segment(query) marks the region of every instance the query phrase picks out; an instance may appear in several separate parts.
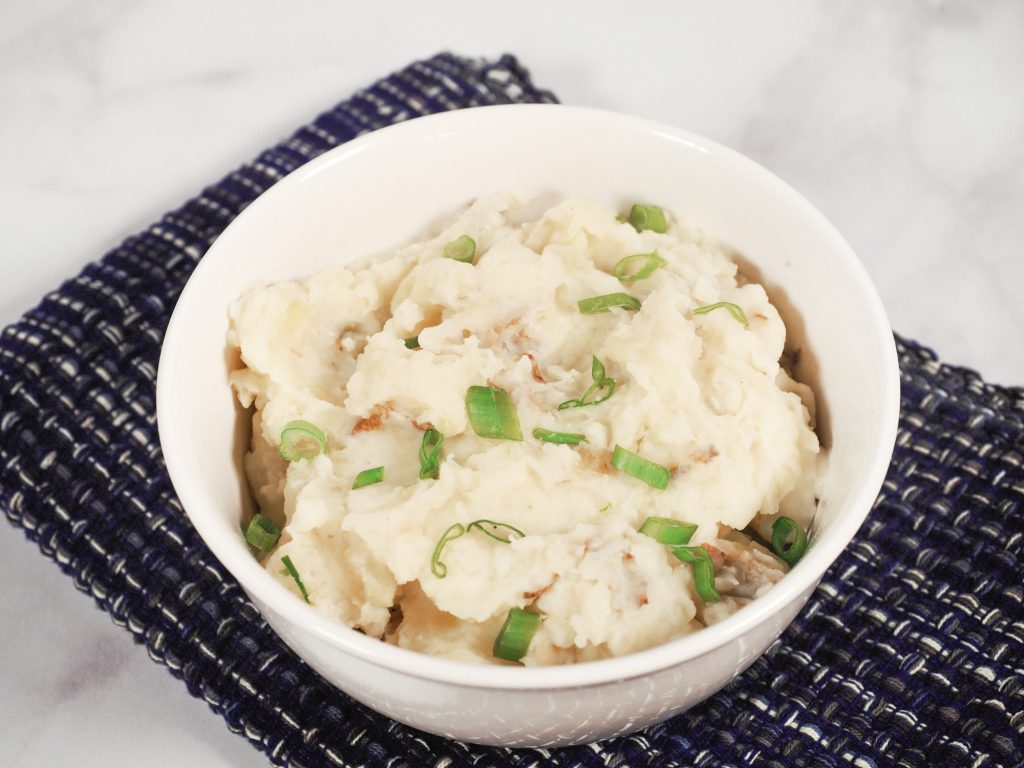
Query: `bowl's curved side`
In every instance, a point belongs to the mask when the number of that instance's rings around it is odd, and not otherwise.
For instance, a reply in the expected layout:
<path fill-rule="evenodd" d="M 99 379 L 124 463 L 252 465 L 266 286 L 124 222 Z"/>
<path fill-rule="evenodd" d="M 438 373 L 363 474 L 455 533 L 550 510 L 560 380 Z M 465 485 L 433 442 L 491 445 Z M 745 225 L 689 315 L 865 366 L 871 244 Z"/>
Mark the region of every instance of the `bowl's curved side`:
<path fill-rule="evenodd" d="M 765 630 L 802 601 L 856 532 L 879 491 L 894 443 L 899 399 L 895 347 L 881 302 L 854 253 L 823 215 L 774 175 L 735 152 L 686 131 L 615 113 L 547 105 L 481 108 L 423 118 L 367 135 L 328 153 L 287 177 L 243 212 L 212 247 L 182 293 L 165 336 L 157 383 L 158 425 L 168 471 L 190 519 L 213 552 L 285 635 L 305 638 L 299 650 L 318 644 L 380 671 L 448 685 L 509 691 L 571 688 L 624 680 L 674 667 Z M 585 193 L 617 208 L 632 200 L 656 200 L 674 211 L 692 211 L 710 230 L 761 266 L 769 283 L 785 286 L 822 364 L 822 379 L 833 410 L 833 451 L 840 457 L 825 496 L 825 521 L 806 557 L 772 590 L 720 624 L 650 650 L 599 662 L 545 669 L 484 668 L 424 656 L 378 642 L 317 613 L 281 586 L 252 558 L 239 533 L 240 505 L 234 451 L 235 411 L 225 363 L 226 308 L 250 285 L 303 277 L 325 267 L 386 250 L 422 234 L 441 217 L 478 195 L 510 191 Z M 400 185 L 394 183 L 395 168 L 413 168 Z"/>
<path fill-rule="evenodd" d="M 253 598 L 268 621 L 292 649 L 327 680 L 368 707 L 415 728 L 462 741 L 503 747 L 557 747 L 586 743 L 631 733 L 679 714 L 711 696 L 755 661 L 791 622 L 816 586 L 812 584 L 763 624 L 696 657 L 647 674 L 588 685 L 558 688 L 506 689 L 451 684 L 385 668 L 373 662 L 356 658 L 275 613 L 270 607 Z"/>

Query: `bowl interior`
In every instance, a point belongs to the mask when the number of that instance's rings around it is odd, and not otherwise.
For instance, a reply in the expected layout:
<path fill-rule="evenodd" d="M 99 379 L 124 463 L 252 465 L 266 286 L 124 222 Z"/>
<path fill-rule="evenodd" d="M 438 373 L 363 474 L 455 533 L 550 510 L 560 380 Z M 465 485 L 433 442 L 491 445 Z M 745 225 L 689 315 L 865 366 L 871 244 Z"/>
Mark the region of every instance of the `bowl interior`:
<path fill-rule="evenodd" d="M 238 533 L 244 503 L 238 463 L 243 433 L 228 382 L 227 306 L 250 286 L 304 277 L 324 268 L 380 253 L 423 235 L 474 198 L 493 193 L 584 195 L 621 210 L 636 201 L 656 202 L 678 215 L 692 213 L 716 237 L 736 251 L 782 310 L 795 345 L 806 351 L 797 378 L 811 379 L 827 413 L 821 431 L 831 451 L 811 550 L 794 572 L 769 593 L 722 624 L 652 651 L 584 666 L 605 666 L 611 676 L 638 670 L 635 657 L 647 656 L 646 665 L 665 663 L 670 654 L 694 654 L 762 619 L 819 577 L 853 535 L 877 494 L 892 451 L 898 407 L 898 380 L 892 336 L 881 304 L 860 263 L 836 231 L 809 203 L 767 171 L 730 150 L 688 133 L 624 115 L 557 106 L 486 107 L 424 118 L 371 134 L 341 147 L 297 171 L 249 207 L 213 245 L 182 294 L 166 336 L 158 381 L 158 415 L 162 446 L 171 477 L 190 518 L 216 555 L 253 595 L 321 635 L 353 651 L 398 664 L 411 653 L 392 648 L 373 650 L 368 639 L 325 619 L 297 601 L 258 568 Z M 408 667 L 420 674 L 451 674 L 457 663 L 421 659 Z M 532 670 L 496 669 L 490 683 L 511 671 L 527 682 Z M 584 673 L 558 669 L 553 680 Z"/>

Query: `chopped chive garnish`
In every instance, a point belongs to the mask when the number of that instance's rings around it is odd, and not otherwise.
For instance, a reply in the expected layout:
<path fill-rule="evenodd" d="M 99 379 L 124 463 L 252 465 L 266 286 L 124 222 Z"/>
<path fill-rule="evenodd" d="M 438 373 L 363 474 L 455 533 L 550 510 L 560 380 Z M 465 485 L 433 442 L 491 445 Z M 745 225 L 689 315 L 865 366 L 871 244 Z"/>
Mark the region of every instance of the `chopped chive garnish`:
<path fill-rule="evenodd" d="M 596 405 L 605 401 L 614 394 L 616 387 L 616 382 L 606 375 L 604 365 L 596 356 L 592 356 L 592 383 L 580 398 L 565 401 L 558 406 L 558 410 Z M 595 394 L 600 395 L 595 399 L 591 399 Z"/>
<path fill-rule="evenodd" d="M 444 546 L 450 541 L 458 538 L 466 533 L 466 527 L 460 523 L 454 523 L 447 529 L 439 540 L 434 549 L 431 560 L 431 570 L 434 576 L 438 578 L 445 578 L 447 574 L 447 567 L 440 559 Z"/>
<path fill-rule="evenodd" d="M 418 336 L 415 336 L 404 339 L 404 343 L 406 348 L 412 350 L 419 349 L 420 345 Z"/>
<path fill-rule="evenodd" d="M 297 570 L 291 560 L 290 556 L 285 555 L 281 560 L 286 569 L 288 574 L 292 577 L 306 602 L 309 603 L 309 595 L 299 575 Z"/>
<path fill-rule="evenodd" d="M 327 442 L 326 437 L 320 429 L 308 421 L 300 420 L 294 420 L 287 423 L 281 433 L 279 448 L 280 456 L 289 461 L 309 460 L 327 451 Z"/>
<path fill-rule="evenodd" d="M 485 519 L 480 519 L 469 523 L 465 526 L 467 531 L 476 528 L 488 536 L 498 541 L 505 543 L 511 543 L 511 534 L 515 534 L 520 538 L 524 537 L 525 533 L 517 528 L 506 523 Z M 493 529 L 505 529 L 510 532 L 505 536 L 501 536 L 499 531 Z"/>
<path fill-rule="evenodd" d="M 443 253 L 443 257 L 467 263 L 472 263 L 476 253 L 476 244 L 474 239 L 467 235 L 463 235 L 446 244 Z"/>
<path fill-rule="evenodd" d="M 535 438 L 541 441 L 556 444 L 577 445 L 581 442 L 585 442 L 586 438 L 583 434 L 552 431 L 544 428 L 539 427 L 534 429 L 532 433 Z"/>
<path fill-rule="evenodd" d="M 526 536 L 523 531 L 507 523 L 485 519 L 478 519 L 467 524 L 457 523 L 452 524 L 444 533 L 436 545 L 431 558 L 431 570 L 436 578 L 445 578 L 447 574 L 447 567 L 440 559 L 443 549 L 448 542 L 456 539 L 475 528 L 491 538 L 506 544 L 511 543 L 513 533 L 520 538 Z M 508 533 L 504 535 L 500 534 L 503 528 Z"/>
<path fill-rule="evenodd" d="M 726 308 L 733 317 L 745 327 L 749 325 L 748 320 L 743 309 L 738 305 L 731 302 L 722 301 L 712 304 L 697 308 L 693 310 L 693 315 L 703 315 L 720 308 Z"/>
<path fill-rule="evenodd" d="M 263 554 L 272 549 L 279 539 L 281 534 L 280 529 L 273 520 L 262 514 L 258 513 L 253 516 L 244 533 L 244 539 L 251 546 Z"/>
<path fill-rule="evenodd" d="M 670 472 L 666 467 L 643 458 L 636 454 L 616 445 L 614 449 L 611 464 L 615 468 L 638 479 L 655 488 L 663 490 L 667 487 L 670 477 Z"/>
<path fill-rule="evenodd" d="M 629 220 L 624 216 L 622 215 L 616 215 L 615 218 L 616 222 L 621 223 L 628 223 Z"/>
<path fill-rule="evenodd" d="M 580 300 L 578 302 L 579 311 L 583 314 L 596 314 L 608 311 L 614 307 L 619 307 L 633 311 L 640 310 L 641 304 L 639 300 L 625 293 L 613 293 Z"/>
<path fill-rule="evenodd" d="M 667 224 L 664 212 L 660 207 L 652 205 L 638 204 L 634 204 L 631 209 L 629 221 L 638 232 L 645 230 L 649 230 L 659 233 L 664 233 L 667 229 Z"/>
<path fill-rule="evenodd" d="M 439 476 L 440 454 L 445 437 L 437 430 L 431 427 L 424 432 L 421 444 L 419 456 L 421 466 L 419 474 L 420 479 L 432 478 L 436 480 Z"/>
<path fill-rule="evenodd" d="M 806 552 L 808 540 L 806 532 L 793 520 L 785 515 L 778 518 L 772 526 L 771 537 L 771 543 L 773 551 L 790 566 L 794 566 Z"/>
<path fill-rule="evenodd" d="M 716 602 L 722 599 L 721 594 L 715 589 L 715 572 L 714 565 L 709 552 L 701 546 L 679 546 L 673 548 L 673 552 L 678 559 L 693 566 L 694 576 L 697 592 L 705 602 Z"/>
<path fill-rule="evenodd" d="M 630 255 L 620 260 L 613 269 L 612 275 L 624 282 L 631 282 L 648 277 L 661 267 L 665 266 L 667 262 L 655 252 Z"/>
<path fill-rule="evenodd" d="M 542 618 L 540 614 L 512 607 L 496 637 L 492 652 L 495 657 L 510 661 L 519 661 L 527 652 L 533 637 L 540 626 Z"/>
<path fill-rule="evenodd" d="M 698 525 L 677 521 L 670 518 L 652 516 L 647 518 L 641 526 L 639 532 L 654 539 L 661 544 L 676 546 L 687 544 L 697 529 Z"/>
<path fill-rule="evenodd" d="M 471 386 L 467 391 L 465 399 L 469 420 L 476 434 L 481 437 L 521 441 L 523 438 L 515 405 L 507 392 L 503 389 L 495 387 Z"/>
<path fill-rule="evenodd" d="M 379 466 L 371 469 L 364 470 L 358 473 L 355 478 L 352 487 L 353 490 L 382 482 L 384 475 L 384 466 Z"/>

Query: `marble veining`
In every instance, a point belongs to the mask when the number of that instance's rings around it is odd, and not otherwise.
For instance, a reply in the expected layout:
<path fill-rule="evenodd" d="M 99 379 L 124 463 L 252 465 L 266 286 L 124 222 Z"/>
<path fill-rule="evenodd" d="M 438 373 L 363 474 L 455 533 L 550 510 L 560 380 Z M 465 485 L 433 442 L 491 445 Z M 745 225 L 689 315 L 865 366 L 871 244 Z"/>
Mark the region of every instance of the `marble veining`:
<path fill-rule="evenodd" d="M 398 2 L 284 5 L 266 0 L 155 2 L 43 0 L 32 3 L 0 3 L 0 210 L 0 324 L 12 321 L 51 288 L 128 235 L 330 104 L 386 72 L 442 49 L 487 56 L 515 52 L 540 84 L 553 89 L 564 102 L 634 112 L 685 127 L 740 149 L 790 182 L 833 220 L 865 262 L 898 331 L 934 347 L 946 361 L 972 366 L 994 383 L 1024 385 L 1024 307 L 1015 294 L 1024 281 L 1024 143 L 1024 6 L 1018 2 L 816 3 L 806 0 L 714 4 L 648 3 L 643 14 L 622 14 L 620 3 L 523 1 L 510 13 L 462 0 L 413 6 Z M 0 732 L 11 768 L 44 765 L 262 765 L 266 762 L 140 649 L 10 526 L 0 526 L 0 575 L 7 587 L 0 609 Z M 286 12 L 302 23 L 281 23 Z"/>

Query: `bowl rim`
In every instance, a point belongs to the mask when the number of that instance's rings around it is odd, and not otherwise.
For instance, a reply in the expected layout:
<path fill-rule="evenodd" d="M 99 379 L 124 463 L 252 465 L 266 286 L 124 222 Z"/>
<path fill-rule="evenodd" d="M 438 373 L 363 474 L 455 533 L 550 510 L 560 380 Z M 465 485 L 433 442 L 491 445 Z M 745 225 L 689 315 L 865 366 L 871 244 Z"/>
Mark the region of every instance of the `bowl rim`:
<path fill-rule="evenodd" d="M 272 614 L 334 648 L 382 668 L 421 679 L 474 688 L 537 690 L 583 688 L 638 677 L 698 658 L 752 631 L 792 602 L 808 596 L 830 566 L 850 542 L 871 509 L 884 480 L 895 444 L 900 402 L 900 380 L 895 342 L 883 304 L 861 261 L 831 222 L 798 192 L 770 171 L 741 153 L 695 133 L 646 118 L 607 110 L 553 104 L 517 104 L 468 108 L 421 117 L 364 134 L 322 154 L 284 177 L 241 212 L 213 243 L 188 280 L 173 311 L 162 344 L 156 387 L 158 431 L 166 468 L 186 514 L 209 549 L 259 606 L 266 606 Z M 185 481 L 188 451 L 183 449 L 173 414 L 174 400 L 169 373 L 185 361 L 185 346 L 179 338 L 181 319 L 215 262 L 229 257 L 232 230 L 273 205 L 309 177 L 359 152 L 384 151 L 394 142 L 415 141 L 440 132 L 475 130 L 493 120 L 547 121 L 565 119 L 621 124 L 623 128 L 672 140 L 717 156 L 766 182 L 813 227 L 817 227 L 832 244 L 832 256 L 845 263 L 864 302 L 863 331 L 870 332 L 880 353 L 883 408 L 878 417 L 877 449 L 865 482 L 845 505 L 851 513 L 835 521 L 793 569 L 768 592 L 719 623 L 651 648 L 614 658 L 564 665 L 537 667 L 491 666 L 443 659 L 384 643 L 317 612 L 272 578 L 249 553 L 237 548 L 238 532 L 228 532 L 217 519 L 217 506 L 197 487 Z"/>

